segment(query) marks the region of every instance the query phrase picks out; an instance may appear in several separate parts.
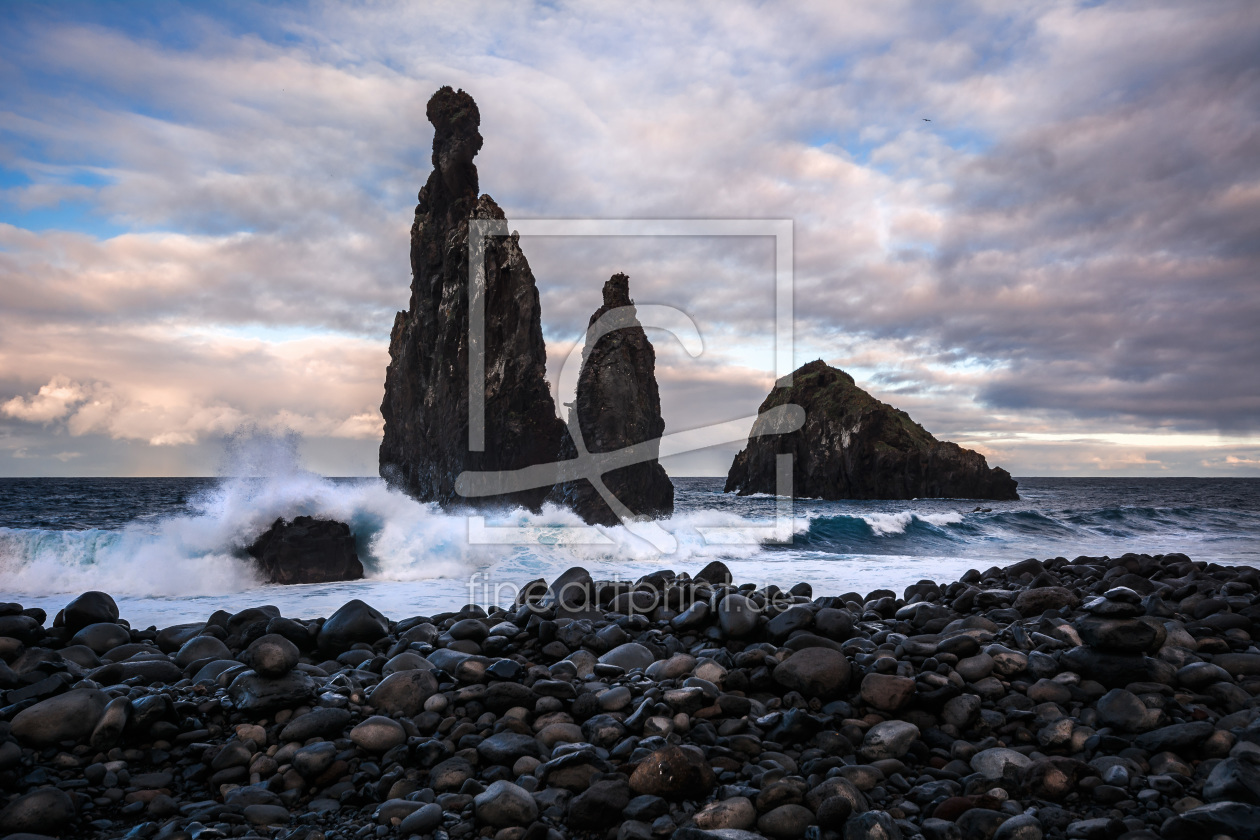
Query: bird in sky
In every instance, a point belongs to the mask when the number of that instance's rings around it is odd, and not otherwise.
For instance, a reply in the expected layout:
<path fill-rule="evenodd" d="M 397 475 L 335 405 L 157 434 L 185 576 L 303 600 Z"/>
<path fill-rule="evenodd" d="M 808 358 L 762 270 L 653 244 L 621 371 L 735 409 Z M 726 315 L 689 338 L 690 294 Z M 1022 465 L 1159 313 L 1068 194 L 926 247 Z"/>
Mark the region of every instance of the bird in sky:
<path fill-rule="evenodd" d="M 932 121 L 928 118 L 922 118 L 924 122 L 925 121 L 929 122 Z"/>

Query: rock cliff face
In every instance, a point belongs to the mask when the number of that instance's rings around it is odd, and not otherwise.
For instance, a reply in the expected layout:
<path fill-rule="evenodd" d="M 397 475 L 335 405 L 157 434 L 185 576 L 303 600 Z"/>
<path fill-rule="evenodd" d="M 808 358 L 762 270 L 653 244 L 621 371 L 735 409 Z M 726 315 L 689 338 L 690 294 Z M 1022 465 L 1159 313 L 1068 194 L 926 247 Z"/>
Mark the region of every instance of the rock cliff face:
<path fill-rule="evenodd" d="M 444 87 L 429 100 L 426 115 L 435 128 L 432 157 L 433 170 L 420 193 L 411 234 L 412 287 L 409 309 L 395 316 L 382 412 L 385 423 L 380 455 L 380 475 L 419 500 L 480 507 L 522 505 L 536 509 L 551 488 L 545 487 L 468 500 L 455 492 L 455 479 L 463 470 L 510 470 L 554 460 L 564 431 L 545 379 L 545 346 L 541 328 L 539 296 L 530 267 L 514 236 L 485 237 L 485 451 L 469 450 L 469 219 L 506 220 L 503 212 L 488 195 L 478 196 L 478 172 L 472 160 L 482 146 L 477 105 L 467 93 Z"/>
<path fill-rule="evenodd" d="M 939 441 L 904 413 L 877 400 L 856 386 L 851 376 L 818 360 L 795 371 L 791 388 L 774 388 L 758 410 L 762 412 L 791 402 L 805 409 L 805 424 L 799 431 L 781 435 L 762 435 L 766 430 L 755 424 L 746 448 L 734 459 L 724 490 L 742 495 L 776 492 L 776 454 L 794 454 L 793 487 L 794 496 L 833 499 L 967 498 L 1001 500 L 1017 500 L 1016 482 L 1003 468 L 989 468 L 983 455 L 951 443 Z"/>
<path fill-rule="evenodd" d="M 591 317 L 573 409 L 588 453 L 603 453 L 658 439 L 664 431 L 657 383 L 654 374 L 655 352 L 634 312 L 626 274 L 616 274 L 603 287 L 603 304 Z M 658 445 L 649 444 L 651 460 L 610 471 L 602 476 L 606 487 L 636 516 L 664 517 L 673 513 L 673 484 L 656 459 Z M 550 499 L 575 511 L 588 523 L 612 525 L 621 521 L 587 479 L 557 485 Z M 566 433 L 560 457 L 561 461 L 578 456 L 575 444 Z"/>

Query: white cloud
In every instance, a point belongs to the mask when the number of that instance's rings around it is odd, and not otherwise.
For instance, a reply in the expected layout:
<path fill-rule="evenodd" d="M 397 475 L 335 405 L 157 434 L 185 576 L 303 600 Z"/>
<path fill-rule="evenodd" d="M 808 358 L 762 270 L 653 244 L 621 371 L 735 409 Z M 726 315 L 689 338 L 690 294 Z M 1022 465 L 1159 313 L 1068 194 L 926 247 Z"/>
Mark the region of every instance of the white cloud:
<path fill-rule="evenodd" d="M 46 423 L 64 418 L 80 403 L 87 398 L 86 388 L 64 376 L 54 376 L 49 383 L 41 387 L 37 393 L 29 397 L 15 397 L 0 405 L 0 412 L 10 417 L 29 422 Z"/>

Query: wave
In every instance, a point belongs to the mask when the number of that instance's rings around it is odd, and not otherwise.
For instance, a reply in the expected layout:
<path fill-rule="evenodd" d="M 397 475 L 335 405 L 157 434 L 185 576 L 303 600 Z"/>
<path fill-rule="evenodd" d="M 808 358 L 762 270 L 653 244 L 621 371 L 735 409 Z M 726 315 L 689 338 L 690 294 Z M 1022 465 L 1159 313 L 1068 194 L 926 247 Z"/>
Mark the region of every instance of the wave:
<path fill-rule="evenodd" d="M 752 558 L 762 551 L 760 529 L 769 523 L 718 510 L 685 511 L 659 523 L 668 554 L 652 544 L 652 525 L 588 529 L 574 513 L 547 505 L 541 513 L 517 510 L 476 519 L 443 511 L 434 504 L 421 504 L 378 479 L 334 480 L 300 469 L 293 439 L 239 441 L 235 463 L 224 468 L 237 474 L 189 497 L 182 513 L 136 519 L 117 529 L 53 530 L 37 528 L 0 528 L 0 581 L 12 595 L 44 595 L 97 589 L 132 597 L 198 597 L 250 590 L 263 585 L 245 549 L 277 519 L 303 515 L 340 520 L 351 526 L 368 581 L 415 581 L 468 578 L 473 571 L 496 571 L 501 578 L 522 582 L 532 577 L 553 576 L 568 566 L 582 564 L 613 574 L 660 568 L 662 563 Z M 573 540 L 574 533 L 584 534 L 588 541 Z M 801 519 L 796 527 L 803 531 L 809 523 Z"/>
<path fill-rule="evenodd" d="M 1125 542 L 1132 542 L 1136 548 L 1153 540 L 1211 542 L 1253 537 L 1260 529 L 1260 515 L 1249 511 L 1200 508 L 1192 506 L 1170 507 L 1119 506 L 1087 510 L 1040 511 L 1032 509 L 943 513 L 909 510 L 892 512 L 814 513 L 801 543 L 809 549 L 840 553 L 911 554 L 999 545 L 1028 547 L 1042 553 L 1067 546 L 1108 546 L 1110 550 L 1125 550 Z"/>
<path fill-rule="evenodd" d="M 131 598 L 195 599 L 249 591 L 260 597 L 298 597 L 279 595 L 261 582 L 244 549 L 276 519 L 307 515 L 346 521 L 355 534 L 368 586 L 427 581 L 423 587 L 394 587 L 400 599 L 413 592 L 432 593 L 483 572 L 486 579 L 518 584 L 537 577 L 550 579 L 571 565 L 584 565 L 598 576 L 628 579 L 665 566 L 694 571 L 712 559 L 722 559 L 750 580 L 769 569 L 790 568 L 819 582 L 859 574 L 855 564 L 834 562 L 869 556 L 904 558 L 908 569 L 920 562 L 1002 563 L 1033 556 L 1182 551 L 1200 556 L 1254 558 L 1260 512 L 1190 505 L 1153 506 L 1104 504 L 1033 509 L 1029 503 L 993 503 L 993 509 L 956 510 L 957 501 L 871 502 L 796 501 L 790 545 L 779 545 L 767 532 L 775 516 L 774 496 L 734 498 L 688 480 L 679 483 L 680 506 L 674 517 L 651 525 L 580 530 L 581 522 L 573 513 L 549 506 L 539 513 L 517 510 L 476 520 L 418 502 L 375 479 L 329 479 L 301 469 L 295 439 L 254 436 L 234 441 L 222 472 L 234 476 L 193 491 L 185 501 L 155 508 L 158 490 L 149 487 L 139 507 L 174 512 L 139 516 L 114 529 L 58 530 L 40 527 L 0 528 L 0 587 L 10 596 L 69 594 L 95 588 Z M 872 565 L 872 575 L 891 568 L 891 559 Z M 663 554 L 656 544 L 664 533 L 668 546 Z M 528 534 L 524 545 L 508 538 Z"/>

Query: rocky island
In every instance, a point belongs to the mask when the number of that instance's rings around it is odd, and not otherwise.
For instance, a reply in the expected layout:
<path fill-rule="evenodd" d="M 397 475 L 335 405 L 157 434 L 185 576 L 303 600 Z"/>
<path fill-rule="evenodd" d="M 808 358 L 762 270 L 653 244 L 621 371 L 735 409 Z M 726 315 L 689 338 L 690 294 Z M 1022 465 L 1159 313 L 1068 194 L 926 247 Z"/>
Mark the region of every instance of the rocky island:
<path fill-rule="evenodd" d="M 590 318 L 570 426 L 576 423 L 587 452 L 596 453 L 613 452 L 639 443 L 650 447 L 651 459 L 609 472 L 602 477 L 605 486 L 634 516 L 667 517 L 674 511 L 674 489 L 671 481 L 655 457 L 664 426 L 655 374 L 655 352 L 637 318 L 629 292 L 629 278 L 624 274 L 615 274 L 603 286 L 603 304 Z M 589 524 L 617 525 L 621 519 L 586 479 L 557 485 L 550 499 L 576 512 Z M 577 457 L 577 450 L 571 435 L 566 435 L 560 461 Z"/>
<path fill-rule="evenodd" d="M 729 471 L 724 491 L 741 494 L 776 493 L 776 455 L 793 454 L 793 494 L 798 497 L 830 499 L 875 499 L 954 498 L 1001 500 L 1017 500 L 1016 481 L 1003 468 L 989 468 L 983 455 L 952 443 L 939 441 L 905 413 L 882 402 L 857 387 L 851 376 L 817 359 L 793 372 L 791 387 L 775 387 L 760 407 L 759 414 L 788 403 L 799 405 L 805 410 L 805 425 L 798 431 L 779 434 L 761 419 L 754 425 L 746 448 L 737 455 Z"/>
<path fill-rule="evenodd" d="M 1260 835 L 1260 571 L 1193 561 L 1182 554 L 1028 560 L 893 592 L 815 594 L 809 585 L 738 584 L 718 561 L 690 575 L 662 569 L 636 581 L 597 581 L 577 567 L 547 585 L 526 585 L 514 605 L 390 618 L 356 599 L 325 618 L 290 618 L 265 605 L 166 628 L 131 628 L 105 592 L 85 592 L 48 621 L 44 610 L 0 603 L 0 836 L 148 840 L 413 838 L 523 840 L 757 840 L 956 840 L 1198 840 L 1222 835 L 1244 840 Z"/>

